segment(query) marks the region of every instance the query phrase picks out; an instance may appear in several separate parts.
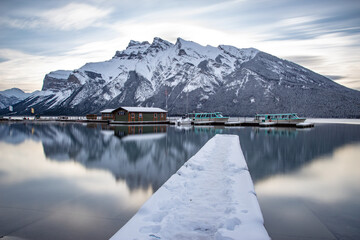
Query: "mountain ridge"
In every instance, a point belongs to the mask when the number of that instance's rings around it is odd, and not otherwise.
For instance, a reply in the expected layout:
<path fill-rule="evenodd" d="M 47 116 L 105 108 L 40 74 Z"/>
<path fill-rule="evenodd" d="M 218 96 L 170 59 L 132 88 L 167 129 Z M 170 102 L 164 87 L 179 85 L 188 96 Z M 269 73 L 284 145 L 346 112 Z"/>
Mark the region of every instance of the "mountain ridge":
<path fill-rule="evenodd" d="M 12 88 L 2 91 L 0 91 L 0 109 L 2 108 L 6 108 L 23 100 L 31 95 L 33 93 L 26 93 L 22 90 L 18 88 Z"/>
<path fill-rule="evenodd" d="M 187 102 L 189 111 L 222 111 L 225 115 L 244 116 L 251 116 L 257 113 L 266 113 L 296 112 L 300 115 L 308 117 L 359 117 L 360 101 L 360 92 L 340 85 L 327 78 L 297 64 L 274 56 L 253 48 L 244 48 L 240 49 L 230 45 L 208 46 L 203 46 L 197 43 L 178 38 L 175 44 L 156 37 L 152 43 L 131 40 L 125 50 L 117 51 L 111 59 L 103 62 L 87 63 L 80 68 L 72 71 L 62 70 L 54 71 L 45 75 L 42 91 L 35 94 L 14 105 L 14 113 L 19 114 L 28 114 L 33 107 L 37 113 L 47 115 L 81 115 L 89 113 L 97 113 L 106 108 L 114 108 L 125 105 L 136 106 L 153 106 L 165 108 L 166 103 L 165 92 L 167 92 L 168 111 L 172 115 L 184 114 Z M 0 110 L 0 114 L 9 114 L 5 110 Z"/>

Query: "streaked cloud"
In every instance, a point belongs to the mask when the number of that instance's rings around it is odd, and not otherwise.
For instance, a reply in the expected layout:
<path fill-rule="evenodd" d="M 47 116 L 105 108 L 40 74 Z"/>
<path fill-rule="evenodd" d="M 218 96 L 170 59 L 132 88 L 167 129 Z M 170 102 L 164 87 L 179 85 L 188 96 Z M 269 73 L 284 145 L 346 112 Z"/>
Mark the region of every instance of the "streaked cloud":
<path fill-rule="evenodd" d="M 332 75 L 323 75 L 326 77 L 333 80 L 340 80 L 346 78 L 346 76 Z"/>
<path fill-rule="evenodd" d="M 0 70 L 1 82 L 0 86 L 4 89 L 15 87 L 20 88 L 25 91 L 30 92 L 41 89 L 44 76 L 51 71 L 60 70 L 58 69 L 71 70 L 81 67 L 84 63 L 102 60 L 107 60 L 101 58 L 96 52 L 90 51 L 80 54 L 76 54 L 76 52 L 65 52 L 61 55 L 52 56 L 34 55 L 10 49 L 0 49 L 0 58 L 6 59 L 6 61 L 0 62 Z"/>
<path fill-rule="evenodd" d="M 112 11 L 97 8 L 86 4 L 71 3 L 63 7 L 47 11 L 40 14 L 40 18 L 47 22 L 51 25 L 59 29 L 64 30 L 80 29 L 92 26 L 97 23 L 101 19 L 102 19 L 108 15 Z"/>
<path fill-rule="evenodd" d="M 298 56 L 286 56 L 285 58 L 290 61 L 295 62 L 301 65 L 310 65 L 319 64 L 324 62 L 324 60 L 323 58 L 319 56 L 304 55 L 300 55 Z"/>
<path fill-rule="evenodd" d="M 77 30 L 82 29 L 99 24 L 99 21 L 107 16 L 112 12 L 108 9 L 100 9 L 93 6 L 87 4 L 75 3 L 70 3 L 62 7 L 39 12 L 30 13 L 26 16 L 20 17 L 0 17 L 0 25 L 6 25 L 9 27 L 24 29 L 39 28 L 49 28 L 68 31 L 73 30 Z"/>
<path fill-rule="evenodd" d="M 130 40 L 151 41 L 155 37 L 160 37 L 173 42 L 179 37 L 197 42 L 203 45 L 212 45 L 229 44 L 240 48 L 253 47 L 279 57 L 293 61 L 323 75 L 344 76 L 333 80 L 341 84 L 360 90 L 360 74 L 358 70 L 360 63 L 360 42 L 360 2 L 349 0 L 340 1 L 327 0 L 319 1 L 305 0 L 301 1 L 289 0 L 263 1 L 237 0 L 220 1 L 216 0 L 200 1 L 181 0 L 169 1 L 162 0 L 116 1 L 90 0 L 86 1 L 69 0 L 44 2 L 36 0 L 20 5 L 16 2 L 4 0 L 0 4 L 0 40 L 0 49 L 9 49 L 25 54 L 29 59 L 48 58 L 54 65 L 41 60 L 35 64 L 42 70 L 35 75 L 29 72 L 29 76 L 33 75 L 34 89 L 39 89 L 45 73 L 59 69 L 75 69 L 90 61 L 103 61 L 112 57 L 116 50 L 123 50 Z M 0 73 L 12 74 L 12 76 L 1 75 L 0 89 L 6 88 L 5 79 L 21 82 L 22 78 L 16 80 L 17 72 L 10 69 L 21 69 L 14 64 L 18 61 L 28 70 L 33 69 L 26 62 L 13 56 L 6 58 L 2 52 L 0 58 L 11 60 L 0 62 Z"/>

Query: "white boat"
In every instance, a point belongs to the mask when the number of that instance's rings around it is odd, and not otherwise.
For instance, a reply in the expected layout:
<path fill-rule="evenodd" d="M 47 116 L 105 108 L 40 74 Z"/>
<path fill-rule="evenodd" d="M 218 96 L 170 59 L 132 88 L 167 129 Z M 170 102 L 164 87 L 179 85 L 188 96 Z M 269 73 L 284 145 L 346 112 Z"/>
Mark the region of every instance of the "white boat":
<path fill-rule="evenodd" d="M 176 120 L 176 125 L 180 126 L 181 125 L 191 125 L 192 123 L 191 119 L 187 117 L 184 117 Z"/>

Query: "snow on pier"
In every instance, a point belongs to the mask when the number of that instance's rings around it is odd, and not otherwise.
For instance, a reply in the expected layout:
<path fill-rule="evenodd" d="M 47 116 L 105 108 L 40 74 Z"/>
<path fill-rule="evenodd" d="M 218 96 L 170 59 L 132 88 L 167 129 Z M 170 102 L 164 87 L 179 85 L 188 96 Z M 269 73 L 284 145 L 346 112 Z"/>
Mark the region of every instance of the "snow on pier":
<path fill-rule="evenodd" d="M 186 162 L 140 209 L 135 216 L 114 235 L 110 240 L 130 239 L 214 239 L 218 240 L 245 239 L 271 239 L 263 225 L 263 219 L 254 188 L 240 145 L 238 135 L 216 135 L 203 146 L 200 151 Z"/>

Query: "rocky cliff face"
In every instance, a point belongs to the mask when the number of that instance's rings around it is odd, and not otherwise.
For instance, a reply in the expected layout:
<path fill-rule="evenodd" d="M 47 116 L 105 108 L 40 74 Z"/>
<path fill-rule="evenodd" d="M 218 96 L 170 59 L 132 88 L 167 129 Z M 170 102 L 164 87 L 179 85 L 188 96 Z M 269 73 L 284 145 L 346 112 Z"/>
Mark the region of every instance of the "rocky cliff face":
<path fill-rule="evenodd" d="M 117 52 L 111 60 L 97 63 L 88 63 L 79 69 L 72 71 L 57 71 L 49 73 L 45 77 L 42 91 L 28 98 L 14 106 L 14 110 L 19 114 L 28 114 L 32 106 L 39 114 L 57 115 L 61 114 L 80 115 L 91 113 L 97 113 L 106 108 L 115 108 L 119 106 L 153 106 L 165 108 L 166 92 L 168 97 L 168 110 L 171 115 L 185 113 L 187 104 L 189 112 L 197 111 L 222 111 L 225 115 L 249 116 L 259 113 L 269 113 L 296 112 L 300 115 L 310 117 L 355 117 L 360 115 L 360 92 L 342 86 L 325 77 L 315 73 L 310 70 L 291 62 L 276 57 L 252 48 L 248 49 L 241 49 L 231 46 L 221 45 L 217 47 L 205 46 L 179 38 L 175 44 L 155 37 L 152 43 L 131 41 L 125 50 Z M 2 114 L 7 114 L 3 109 Z"/>

